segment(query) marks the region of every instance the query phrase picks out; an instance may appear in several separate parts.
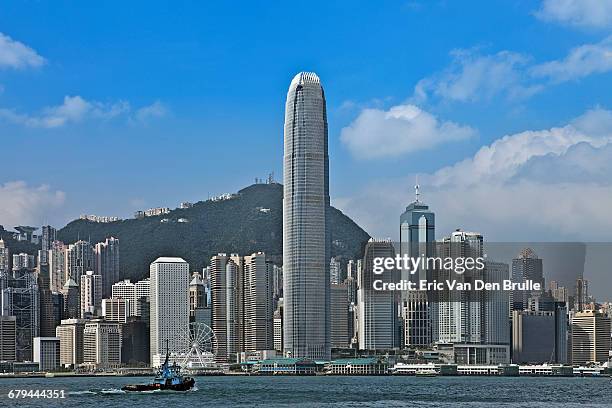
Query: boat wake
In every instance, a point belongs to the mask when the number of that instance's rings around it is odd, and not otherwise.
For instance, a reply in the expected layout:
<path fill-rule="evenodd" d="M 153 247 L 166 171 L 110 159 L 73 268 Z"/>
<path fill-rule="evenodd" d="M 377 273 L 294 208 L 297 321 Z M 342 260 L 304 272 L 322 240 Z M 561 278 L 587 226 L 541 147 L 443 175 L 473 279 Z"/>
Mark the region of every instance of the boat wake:
<path fill-rule="evenodd" d="M 67 392 L 67 395 L 77 396 L 82 395 L 99 395 L 120 394 L 125 394 L 125 392 L 120 389 L 110 388 L 112 389 L 91 390 L 71 391 Z"/>

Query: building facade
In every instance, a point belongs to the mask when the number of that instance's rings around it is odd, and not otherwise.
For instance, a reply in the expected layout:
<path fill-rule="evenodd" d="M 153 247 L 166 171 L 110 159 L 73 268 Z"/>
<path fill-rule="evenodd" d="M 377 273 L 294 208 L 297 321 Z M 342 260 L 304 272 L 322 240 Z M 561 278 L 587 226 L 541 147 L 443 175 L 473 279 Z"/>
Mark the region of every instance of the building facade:
<path fill-rule="evenodd" d="M 83 360 L 84 364 L 100 369 L 118 367 L 121 363 L 121 329 L 119 323 L 108 322 L 101 320 L 92 320 L 85 323 L 83 335 Z"/>
<path fill-rule="evenodd" d="M 331 256 L 331 243 L 329 213 L 329 170 L 326 104 L 324 92 L 318 76 L 313 73 L 301 72 L 293 78 L 287 94 L 284 129 L 284 181 L 283 204 L 283 274 L 284 318 L 284 346 L 286 355 L 296 358 L 331 359 L 330 329 L 330 290 L 329 264 Z"/>
<path fill-rule="evenodd" d="M 573 315 L 571 323 L 571 353 L 573 365 L 585 365 L 590 362 L 598 363 L 602 364 L 607 362 L 609 358 L 609 352 L 611 344 L 611 319 L 603 315 L 597 311 L 589 310 L 587 311 L 577 312 Z"/>
<path fill-rule="evenodd" d="M 150 342 L 151 362 L 159 360 L 161 355 L 165 355 L 167 345 L 169 353 L 182 353 L 188 350 L 187 339 L 185 335 L 189 329 L 189 264 L 181 258 L 173 257 L 159 257 L 150 266 Z"/>

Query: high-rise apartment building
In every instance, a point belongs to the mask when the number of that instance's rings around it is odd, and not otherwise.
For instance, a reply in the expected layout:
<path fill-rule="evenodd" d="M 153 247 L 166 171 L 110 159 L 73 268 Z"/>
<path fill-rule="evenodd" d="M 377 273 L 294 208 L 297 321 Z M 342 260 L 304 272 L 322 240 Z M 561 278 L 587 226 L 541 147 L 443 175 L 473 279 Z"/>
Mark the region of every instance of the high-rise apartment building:
<path fill-rule="evenodd" d="M 47 252 L 48 253 L 47 258 L 49 268 L 50 288 L 52 292 L 61 292 L 66 282 L 66 253 L 67 247 L 63 242 L 59 241 L 52 242 L 51 247 Z"/>
<path fill-rule="evenodd" d="M 318 76 L 313 73 L 301 72 L 294 77 L 289 87 L 286 103 L 284 130 L 284 186 L 283 201 L 284 345 L 286 354 L 296 358 L 330 359 L 331 350 L 330 335 L 330 290 L 329 263 L 331 256 L 331 243 L 329 213 L 329 168 L 326 105 L 324 92 Z"/>
<path fill-rule="evenodd" d="M 244 304 L 244 351 L 250 352 L 268 350 L 274 349 L 273 339 L 274 335 L 273 320 L 273 284 L 272 280 L 273 264 L 266 259 L 266 255 L 262 252 L 258 252 L 244 257 L 244 277 L 243 282 Z"/>
<path fill-rule="evenodd" d="M 485 336 L 484 303 L 484 291 L 470 290 L 447 290 L 437 291 L 432 311 L 432 327 L 433 341 L 441 343 L 483 343 Z M 478 258 L 483 256 L 483 237 L 479 233 L 456 230 L 449 236 L 444 238 L 439 244 L 438 255 L 444 258 Z M 459 274 L 451 269 L 436 270 L 436 281 L 454 280 L 459 283 L 470 283 L 474 290 L 474 280 L 483 279 L 485 271 L 475 269 Z"/>
<path fill-rule="evenodd" d="M 41 247 L 39 263 L 43 264 L 47 264 L 48 262 L 49 251 L 52 247 L 54 241 L 55 243 L 57 236 L 57 230 L 53 227 L 48 225 L 42 227 L 41 242 Z"/>
<path fill-rule="evenodd" d="M 243 349 L 243 313 L 242 308 L 244 304 L 242 287 L 243 275 L 243 258 L 236 254 L 228 256 L 224 252 L 212 257 L 210 267 L 212 306 L 212 328 L 217 339 L 218 349 L 216 358 L 218 362 L 226 363 L 235 360 L 235 356 Z"/>
<path fill-rule="evenodd" d="M 24 269 L 28 270 L 32 270 L 36 267 L 35 256 L 24 253 L 20 253 L 18 254 L 13 254 L 12 259 L 12 270 L 17 271 L 15 270 L 20 270 Z"/>
<path fill-rule="evenodd" d="M 76 282 L 80 282 L 80 277 L 88 271 L 95 271 L 95 257 L 94 250 L 91 244 L 86 241 L 80 240 L 68 246 L 65 251 L 65 271 L 66 275 L 64 278 L 64 282 L 71 278 Z"/>
<path fill-rule="evenodd" d="M 104 241 L 96 244 L 94 250 L 96 260 L 95 262 L 97 274 L 102 276 L 102 295 L 107 298 L 111 296 L 111 291 L 112 285 L 120 280 L 120 263 L 119 240 L 111 236 Z"/>
<path fill-rule="evenodd" d="M 167 345 L 169 353 L 182 353 L 188 350 L 187 338 L 185 334 L 189 331 L 189 265 L 184 259 L 176 257 L 159 257 L 150 266 L 150 340 L 151 364 L 155 365 L 165 354 Z"/>
<path fill-rule="evenodd" d="M 10 263 L 9 259 L 10 253 L 9 249 L 5 242 L 1 237 L 0 240 L 0 274 L 7 273 L 9 272 L 9 267 Z"/>
<path fill-rule="evenodd" d="M 80 290 L 81 318 L 85 318 L 87 316 L 91 316 L 98 315 L 100 312 L 102 300 L 102 277 L 92 271 L 85 271 L 87 272 L 80 277 Z"/>

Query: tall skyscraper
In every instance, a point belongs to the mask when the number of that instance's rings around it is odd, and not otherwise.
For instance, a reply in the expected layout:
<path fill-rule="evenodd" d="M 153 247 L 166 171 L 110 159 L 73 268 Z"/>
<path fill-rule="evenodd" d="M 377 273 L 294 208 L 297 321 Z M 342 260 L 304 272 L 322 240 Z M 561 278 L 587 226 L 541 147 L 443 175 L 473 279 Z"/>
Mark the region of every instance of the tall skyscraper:
<path fill-rule="evenodd" d="M 350 344 L 351 333 L 349 333 L 349 310 L 350 306 L 348 300 L 348 296 L 349 292 L 346 284 L 338 284 L 332 283 L 330 290 L 331 333 L 331 339 L 332 347 L 337 348 L 348 348 Z"/>
<path fill-rule="evenodd" d="M 212 307 L 212 328 L 216 336 L 218 347 L 216 360 L 223 363 L 235 361 L 235 357 L 243 348 L 242 328 L 243 324 L 242 314 L 243 298 L 242 292 L 243 266 L 244 259 L 235 253 L 228 256 L 224 252 L 212 257 L 210 268 Z"/>
<path fill-rule="evenodd" d="M 469 290 L 458 291 L 445 289 L 436 293 L 437 298 L 434 303 L 435 309 L 433 313 L 433 340 L 442 343 L 483 343 L 485 336 L 484 303 L 484 296 L 483 291 Z M 457 230 L 440 242 L 438 256 L 456 258 L 478 258 L 483 256 L 483 237 L 480 233 Z M 448 279 L 455 280 L 460 283 L 470 283 L 474 289 L 474 279 L 484 279 L 484 270 L 474 269 L 458 275 L 454 270 L 443 269 L 436 272 L 438 282 Z"/>
<path fill-rule="evenodd" d="M 16 345 L 17 361 L 32 361 L 33 355 L 33 338 L 39 336 L 40 322 L 40 310 L 39 293 L 36 273 L 26 269 L 15 270 L 9 275 L 6 274 L 0 277 L 0 316 L 16 316 Z"/>
<path fill-rule="evenodd" d="M 286 354 L 292 357 L 303 357 L 328 360 L 331 356 L 330 329 L 330 288 L 329 265 L 331 249 L 329 214 L 329 180 L 328 133 L 325 96 L 318 76 L 313 73 L 301 72 L 293 78 L 287 94 L 284 129 L 284 171 L 283 226 L 284 314 L 284 346 Z"/>
<path fill-rule="evenodd" d="M 81 318 L 85 318 L 88 315 L 99 315 L 101 309 L 102 297 L 102 277 L 92 271 L 85 271 L 87 272 L 80 277 L 80 292 L 81 314 Z"/>
<path fill-rule="evenodd" d="M 244 303 L 244 350 L 248 352 L 267 350 L 272 350 L 274 347 L 273 338 L 274 334 L 273 321 L 273 293 L 272 280 L 273 264 L 266 259 L 266 255 L 262 252 L 258 252 L 244 257 L 244 277 L 243 281 Z"/>
<path fill-rule="evenodd" d="M 484 333 L 484 337 L 483 341 L 488 344 L 510 344 L 510 327 L 508 318 L 510 302 L 510 297 L 508 291 L 500 290 L 488 290 L 483 293 Z M 510 279 L 509 264 L 499 262 L 485 261 L 484 281 L 488 283 L 496 283 L 501 286 L 504 280 Z"/>
<path fill-rule="evenodd" d="M 513 259 L 512 264 L 512 283 L 524 283 L 528 280 L 530 280 L 541 285 L 542 290 L 545 288 L 544 283 L 542 259 L 538 258 L 537 254 L 530 248 L 524 248 L 519 254 L 517 258 Z M 512 310 L 523 310 L 527 309 L 528 299 L 533 294 L 529 291 L 516 290 L 512 292 Z"/>
<path fill-rule="evenodd" d="M 52 247 L 53 242 L 56 241 L 57 230 L 51 226 L 47 225 L 42 227 L 41 244 L 41 249 L 39 263 L 43 264 L 49 263 L 48 262 L 49 251 Z"/>
<path fill-rule="evenodd" d="M 435 215 L 426 204 L 420 201 L 419 187 L 417 183 L 415 187 L 415 201 L 408 205 L 405 212 L 400 217 L 400 254 L 416 258 L 422 256 L 434 256 L 435 226 Z M 403 346 L 408 347 L 426 347 L 432 342 L 431 331 L 430 300 L 427 291 L 415 290 L 401 292 L 401 314 L 403 322 Z M 412 275 L 406 270 L 402 270 L 401 279 L 416 282 L 420 280 L 427 280 L 429 273 L 426 268 L 421 268 Z"/>
<path fill-rule="evenodd" d="M 387 350 L 399 346 L 399 334 L 397 328 L 398 319 L 397 310 L 398 297 L 394 291 L 374 290 L 374 280 L 380 280 L 388 283 L 397 282 L 397 271 L 391 270 L 385 270 L 382 274 L 376 275 L 373 271 L 374 259 L 380 257 L 395 257 L 395 249 L 391 241 L 370 239 L 365 248 L 362 266 L 359 270 L 358 281 L 358 313 L 358 334 L 359 350 Z"/>
<path fill-rule="evenodd" d="M 95 263 L 96 267 L 97 273 L 102 276 L 102 288 L 103 296 L 106 298 L 111 296 L 111 289 L 112 285 L 120 280 L 120 263 L 119 240 L 113 237 L 109 237 L 103 242 L 97 243 L 94 250 L 96 259 Z"/>
<path fill-rule="evenodd" d="M 189 329 L 189 264 L 181 258 L 175 257 L 159 257 L 150 266 L 150 320 L 151 364 L 158 367 L 166 351 L 166 343 L 170 353 L 180 353 L 188 351 L 185 335 Z"/>
<path fill-rule="evenodd" d="M 51 248 L 47 251 L 48 253 L 47 259 L 49 267 L 50 286 L 51 292 L 61 292 L 66 282 L 66 252 L 67 248 L 62 241 L 55 241 L 51 244 Z"/>

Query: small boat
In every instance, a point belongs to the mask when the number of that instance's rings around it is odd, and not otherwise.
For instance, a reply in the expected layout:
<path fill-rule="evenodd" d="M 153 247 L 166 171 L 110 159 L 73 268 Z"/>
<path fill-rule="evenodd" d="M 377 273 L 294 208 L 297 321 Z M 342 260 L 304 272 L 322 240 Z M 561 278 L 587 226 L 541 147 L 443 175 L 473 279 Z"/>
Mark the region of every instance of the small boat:
<path fill-rule="evenodd" d="M 120 390 L 127 391 L 133 391 L 137 392 L 162 390 L 171 391 L 188 391 L 194 387 L 196 381 L 191 377 L 184 377 L 181 373 L 181 367 L 174 362 L 171 366 L 169 363 L 169 352 L 167 351 L 164 364 L 160 367 L 156 376 L 153 382 L 148 384 L 131 384 L 123 386 Z"/>

